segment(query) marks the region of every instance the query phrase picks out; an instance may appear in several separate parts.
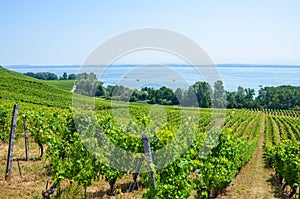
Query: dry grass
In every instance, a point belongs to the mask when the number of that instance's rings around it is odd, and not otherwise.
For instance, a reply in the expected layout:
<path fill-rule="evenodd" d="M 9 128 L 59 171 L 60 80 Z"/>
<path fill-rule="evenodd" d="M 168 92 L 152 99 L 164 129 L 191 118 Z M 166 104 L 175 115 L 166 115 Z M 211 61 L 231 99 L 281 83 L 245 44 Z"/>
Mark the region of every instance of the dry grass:
<path fill-rule="evenodd" d="M 0 143 L 0 199 L 13 198 L 21 198 L 19 199 L 28 198 L 42 198 L 42 192 L 45 188 L 47 181 L 51 182 L 51 176 L 49 176 L 46 166 L 49 162 L 45 159 L 39 160 L 39 147 L 30 138 L 30 143 L 29 147 L 30 151 L 30 161 L 25 161 L 25 146 L 23 138 L 19 138 L 15 143 L 13 159 L 12 171 L 10 180 L 5 181 L 6 163 L 8 148 L 8 144 Z M 87 188 L 87 198 L 115 198 L 113 199 L 122 198 L 141 198 L 144 191 L 142 188 L 131 193 L 127 193 L 128 186 L 132 181 L 132 175 L 125 175 L 122 179 L 117 181 L 116 188 L 117 196 L 109 196 L 109 185 L 103 178 L 98 181 L 94 182 L 92 186 Z M 56 189 L 54 195 L 58 196 L 61 198 L 83 198 L 84 194 L 83 188 L 75 184 L 70 185 L 67 181 L 61 183 L 60 190 Z M 17 159 L 21 159 L 19 161 L 22 176 L 20 176 Z"/>
<path fill-rule="evenodd" d="M 45 160 L 39 161 L 38 160 L 24 161 L 25 157 L 25 152 L 24 139 L 20 139 L 15 143 L 13 159 L 11 176 L 10 180 L 6 181 L 5 182 L 6 162 L 8 150 L 8 144 L 1 144 L 0 147 L 0 198 L 39 198 L 43 189 L 44 189 L 46 182 L 51 178 L 47 174 L 45 167 L 47 163 Z M 34 159 L 39 157 L 39 150 L 38 145 L 31 142 L 30 147 L 30 156 Z M 19 162 L 20 167 L 22 176 L 21 176 L 19 171 L 17 159 L 21 159 Z"/>

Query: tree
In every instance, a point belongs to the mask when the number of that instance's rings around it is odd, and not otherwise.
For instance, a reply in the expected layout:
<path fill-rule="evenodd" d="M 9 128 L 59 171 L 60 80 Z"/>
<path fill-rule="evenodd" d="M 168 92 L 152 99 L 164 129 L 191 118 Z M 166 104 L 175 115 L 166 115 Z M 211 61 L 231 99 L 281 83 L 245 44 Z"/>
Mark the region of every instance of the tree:
<path fill-rule="evenodd" d="M 69 80 L 75 80 L 76 78 L 76 74 L 69 74 L 68 79 Z"/>
<path fill-rule="evenodd" d="M 108 94 L 110 95 L 111 99 L 119 101 L 130 101 L 130 100 L 133 92 L 134 91 L 127 87 L 122 86 L 124 85 L 116 85 L 109 88 L 109 90 L 110 93 Z"/>
<path fill-rule="evenodd" d="M 258 95 L 256 99 L 262 107 L 272 109 L 292 109 L 295 107 L 300 105 L 300 100 L 299 102 L 300 96 L 300 87 L 290 86 L 283 85 L 285 86 L 273 87 L 265 87 L 260 89 Z"/>
<path fill-rule="evenodd" d="M 214 107 L 218 108 L 222 108 L 226 107 L 226 102 L 227 102 L 225 98 L 225 90 L 223 84 L 224 83 L 220 80 L 219 80 L 215 82 L 214 85 L 213 102 Z"/>
<path fill-rule="evenodd" d="M 62 76 L 63 81 L 64 80 L 67 80 L 68 78 L 68 76 L 66 72 L 64 72 Z"/>
<path fill-rule="evenodd" d="M 245 92 L 243 87 L 239 86 L 237 90 L 236 96 L 237 108 L 243 108 L 245 104 Z"/>
<path fill-rule="evenodd" d="M 199 104 L 197 100 L 196 94 L 192 86 L 190 86 L 187 91 L 185 91 L 183 95 L 183 99 L 181 105 L 191 107 L 199 107 Z"/>
<path fill-rule="evenodd" d="M 183 98 L 184 96 L 183 97 L 183 92 L 181 88 L 178 88 L 176 89 L 174 94 L 175 94 L 176 99 L 175 103 L 176 102 L 175 104 L 179 104 L 182 103 Z"/>
<path fill-rule="evenodd" d="M 255 94 L 255 90 L 250 88 L 246 88 L 248 89 L 245 89 L 245 102 L 244 107 L 249 108 L 251 108 L 253 105 L 253 99 Z"/>
<path fill-rule="evenodd" d="M 97 89 L 95 95 L 96 96 L 102 96 L 102 97 L 106 96 L 105 88 L 103 87 L 103 83 L 99 81 L 98 84 Z"/>
<path fill-rule="evenodd" d="M 226 91 L 227 107 L 228 108 L 237 108 L 236 96 L 236 92 L 230 92 Z"/>
<path fill-rule="evenodd" d="M 58 78 L 58 76 L 56 74 L 48 72 L 40 72 L 36 73 L 28 72 L 29 73 L 24 73 L 24 75 L 36 78 L 36 79 L 45 80 L 57 80 Z"/>
<path fill-rule="evenodd" d="M 211 107 L 212 103 L 212 90 L 210 84 L 206 82 L 197 82 L 191 86 L 191 89 L 194 90 L 195 93 L 200 107 L 206 108 Z"/>
<path fill-rule="evenodd" d="M 103 83 L 97 80 L 96 76 L 94 73 L 86 74 L 88 73 L 77 74 L 76 89 L 76 91 L 75 92 L 79 94 L 90 96 L 95 96 L 97 91 L 98 91 L 99 87 L 99 85 L 102 85 Z M 98 93 L 99 95 L 102 93 Z M 99 92 L 101 92 L 100 90 Z"/>
<path fill-rule="evenodd" d="M 159 103 L 157 104 L 169 105 L 173 105 L 176 100 L 176 97 L 173 92 L 172 89 L 168 88 L 164 86 L 162 87 L 157 91 L 156 100 Z"/>

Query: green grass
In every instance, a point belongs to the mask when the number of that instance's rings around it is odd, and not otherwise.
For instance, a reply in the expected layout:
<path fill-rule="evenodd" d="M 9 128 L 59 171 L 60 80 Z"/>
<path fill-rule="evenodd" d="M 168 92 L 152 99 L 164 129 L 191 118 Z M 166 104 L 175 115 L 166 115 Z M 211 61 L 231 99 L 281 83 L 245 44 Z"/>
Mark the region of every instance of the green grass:
<path fill-rule="evenodd" d="M 56 87 L 67 91 L 71 91 L 72 87 L 73 88 L 75 81 L 76 80 L 47 80 L 43 82 L 45 83 Z"/>

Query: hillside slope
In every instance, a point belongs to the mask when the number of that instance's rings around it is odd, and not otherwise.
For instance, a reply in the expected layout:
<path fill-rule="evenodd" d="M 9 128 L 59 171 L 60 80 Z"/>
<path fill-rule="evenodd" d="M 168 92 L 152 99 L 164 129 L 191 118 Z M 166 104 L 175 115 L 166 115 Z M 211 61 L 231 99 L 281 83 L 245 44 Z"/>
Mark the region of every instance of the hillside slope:
<path fill-rule="evenodd" d="M 56 87 L 67 91 L 71 91 L 74 86 L 75 82 L 75 80 L 44 80 L 43 82 L 45 83 Z"/>
<path fill-rule="evenodd" d="M 53 107 L 60 107 L 62 108 L 71 106 L 72 100 L 72 94 L 69 92 L 55 87 L 38 80 L 4 68 L 0 66 L 0 100 L 7 100 L 14 101 L 14 103 L 24 102 L 41 105 Z"/>

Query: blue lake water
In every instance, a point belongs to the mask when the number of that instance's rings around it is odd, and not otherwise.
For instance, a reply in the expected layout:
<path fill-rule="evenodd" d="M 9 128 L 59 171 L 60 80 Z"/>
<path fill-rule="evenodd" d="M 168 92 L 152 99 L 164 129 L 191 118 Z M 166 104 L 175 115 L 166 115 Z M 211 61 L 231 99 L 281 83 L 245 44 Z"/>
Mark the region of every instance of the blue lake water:
<path fill-rule="evenodd" d="M 272 86 L 287 85 L 300 86 L 300 66 L 270 65 L 232 65 L 229 64 L 225 65 L 217 65 L 217 70 L 226 90 L 231 91 L 236 91 L 238 86 L 241 86 L 245 88 L 254 88 L 257 92 L 260 86 Z M 182 65 L 170 65 L 171 70 L 164 70 L 156 66 L 146 70 L 137 70 L 137 66 L 129 65 L 123 66 L 119 65 L 109 67 L 97 77 L 106 84 L 117 84 L 121 79 L 131 75 L 138 81 L 142 80 L 147 76 L 157 77 L 158 82 L 159 80 L 172 79 L 174 82 L 181 78 L 191 84 L 197 81 L 203 81 L 204 79 L 196 72 L 194 68 Z M 79 65 L 66 66 L 36 66 L 24 65 L 22 66 L 3 66 L 6 68 L 20 73 L 33 72 L 51 72 L 61 76 L 64 72 L 77 74 L 83 70 Z M 181 76 L 177 78 L 178 73 Z"/>

